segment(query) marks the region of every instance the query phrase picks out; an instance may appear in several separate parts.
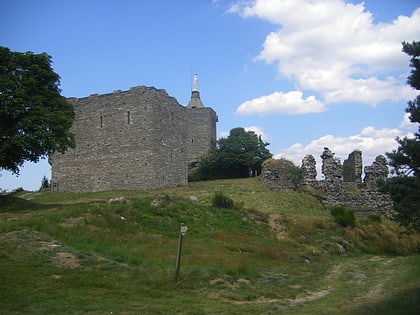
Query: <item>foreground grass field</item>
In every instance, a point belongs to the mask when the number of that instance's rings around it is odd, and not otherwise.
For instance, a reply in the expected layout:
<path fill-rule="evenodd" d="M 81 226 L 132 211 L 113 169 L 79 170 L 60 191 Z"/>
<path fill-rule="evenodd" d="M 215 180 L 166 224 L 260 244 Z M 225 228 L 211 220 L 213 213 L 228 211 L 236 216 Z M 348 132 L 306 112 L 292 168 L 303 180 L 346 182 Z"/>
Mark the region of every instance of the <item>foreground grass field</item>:
<path fill-rule="evenodd" d="M 410 234 L 388 220 L 358 219 L 356 227 L 341 228 L 321 206 L 317 199 L 305 193 L 268 191 L 255 179 L 202 182 L 193 183 L 187 188 L 176 188 L 148 191 L 119 191 L 76 194 L 54 193 L 25 193 L 0 198 L 0 314 L 338 314 L 417 314 L 420 307 L 420 238 L 418 234 Z M 182 222 L 190 228 L 184 238 L 180 278 L 178 282 L 174 280 L 179 228 Z M 210 203 L 215 192 L 221 192 L 235 201 L 237 205 L 235 210 L 216 208 Z"/>

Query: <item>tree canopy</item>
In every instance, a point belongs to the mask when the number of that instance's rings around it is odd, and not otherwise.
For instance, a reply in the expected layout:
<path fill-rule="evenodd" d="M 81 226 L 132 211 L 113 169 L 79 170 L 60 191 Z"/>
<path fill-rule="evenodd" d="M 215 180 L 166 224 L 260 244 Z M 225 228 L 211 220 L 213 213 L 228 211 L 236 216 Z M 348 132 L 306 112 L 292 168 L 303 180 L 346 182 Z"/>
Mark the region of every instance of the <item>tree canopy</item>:
<path fill-rule="evenodd" d="M 239 127 L 231 130 L 228 138 L 220 138 L 212 147 L 207 155 L 201 158 L 198 168 L 193 174 L 192 179 L 209 179 L 232 178 L 239 178 L 248 177 L 256 172 L 259 174 L 261 171 L 261 166 L 263 161 L 273 156 L 266 147 L 270 144 L 265 142 L 254 131 L 245 131 L 244 128 Z"/>
<path fill-rule="evenodd" d="M 53 70 L 51 66 L 51 56 L 45 53 L 36 54 L 31 52 L 20 53 L 11 51 L 5 47 L 0 47 L 0 169 L 11 171 L 18 174 L 20 168 L 25 161 L 37 162 L 41 158 L 56 151 L 63 152 L 68 148 L 75 146 L 74 137 L 70 131 L 74 118 L 73 108 L 60 93 L 59 86 L 59 77 Z"/>
<path fill-rule="evenodd" d="M 397 176 L 388 180 L 383 189 L 390 194 L 394 202 L 394 206 L 397 213 L 396 220 L 403 224 L 416 229 L 420 229 L 420 93 L 414 100 L 408 101 L 408 106 L 405 111 L 410 114 L 409 116 L 410 122 L 419 124 L 418 131 L 411 137 L 397 138 L 399 147 L 395 150 L 386 154 L 389 160 L 389 164 L 393 167 L 393 171 Z M 410 61 L 411 73 L 407 79 L 407 83 L 416 90 L 420 90 L 420 42 L 413 41 L 412 43 L 402 42 L 404 52 L 411 57 Z"/>

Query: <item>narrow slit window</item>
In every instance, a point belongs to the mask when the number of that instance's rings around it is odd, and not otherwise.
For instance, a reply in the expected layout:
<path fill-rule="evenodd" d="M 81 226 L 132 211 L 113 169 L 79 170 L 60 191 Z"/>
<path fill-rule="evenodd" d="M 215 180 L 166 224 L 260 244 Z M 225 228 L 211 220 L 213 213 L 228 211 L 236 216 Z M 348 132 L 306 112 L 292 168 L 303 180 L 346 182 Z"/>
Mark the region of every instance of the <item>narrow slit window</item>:
<path fill-rule="evenodd" d="M 130 111 L 127 111 L 127 124 L 130 125 L 131 123 L 131 116 Z"/>
<path fill-rule="evenodd" d="M 101 114 L 100 119 L 100 128 L 103 128 L 103 117 Z"/>

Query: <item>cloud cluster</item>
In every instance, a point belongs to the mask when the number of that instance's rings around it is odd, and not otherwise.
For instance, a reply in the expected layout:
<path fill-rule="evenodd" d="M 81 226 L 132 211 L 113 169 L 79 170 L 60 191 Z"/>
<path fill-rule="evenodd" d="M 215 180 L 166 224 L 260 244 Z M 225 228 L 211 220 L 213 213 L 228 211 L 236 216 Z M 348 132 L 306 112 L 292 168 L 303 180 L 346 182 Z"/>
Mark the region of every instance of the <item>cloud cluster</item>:
<path fill-rule="evenodd" d="M 325 108 L 323 104 L 331 104 L 343 102 L 359 102 L 373 105 L 387 100 L 398 101 L 414 98 L 415 92 L 407 86 L 405 79 L 409 57 L 401 52 L 401 41 L 417 40 L 420 33 L 420 8 L 414 11 L 411 16 L 400 16 L 390 23 L 375 23 L 372 14 L 366 10 L 363 3 L 357 4 L 346 3 L 341 0 L 284 0 L 280 1 L 264 0 L 253 1 L 235 1 L 228 11 L 246 17 L 256 17 L 278 25 L 279 29 L 266 36 L 262 51 L 258 55 L 257 60 L 277 65 L 279 74 L 292 80 L 298 89 L 319 95 L 320 101 L 312 96 L 304 99 L 301 92 L 279 93 L 260 97 L 242 104 L 237 110 L 238 114 L 271 113 L 297 113 L 290 110 L 287 101 L 291 97 L 301 93 L 297 103 L 301 113 L 311 112 Z M 309 99 L 317 105 L 305 106 Z M 275 102 L 279 98 L 279 103 Z"/>
<path fill-rule="evenodd" d="M 248 127 L 244 127 L 245 131 L 253 131 L 256 135 L 261 136 L 261 139 L 266 142 L 267 140 L 268 142 L 268 136 L 263 130 L 263 129 L 257 126 L 250 126 Z"/>
<path fill-rule="evenodd" d="M 418 130 L 418 124 L 416 123 L 411 122 L 410 117 L 411 114 L 409 113 L 405 113 L 403 119 L 400 124 L 399 127 L 400 128 L 409 130 L 413 132 L 413 133 Z"/>
<path fill-rule="evenodd" d="M 261 136 L 261 139 L 264 141 L 268 141 L 269 139 L 268 135 L 264 132 L 262 128 L 257 126 L 251 126 L 243 128 L 248 132 L 249 131 L 253 131 L 256 135 Z M 231 131 L 220 131 L 219 134 L 219 138 L 226 138 L 229 136 L 230 132 Z"/>
<path fill-rule="evenodd" d="M 283 157 L 292 161 L 300 167 L 302 159 L 306 155 L 311 154 L 316 158 L 318 170 L 318 175 L 321 175 L 320 171 L 321 163 L 320 155 L 322 154 L 324 147 L 328 147 L 342 162 L 346 159 L 351 152 L 355 150 L 361 150 L 363 155 L 363 162 L 365 166 L 372 164 L 376 156 L 380 155 L 384 155 L 385 152 L 389 152 L 397 148 L 398 145 L 394 138 L 398 137 L 409 136 L 409 134 L 404 134 L 401 130 L 384 128 L 379 130 L 369 126 L 361 130 L 358 134 L 347 137 L 338 137 L 331 135 L 326 135 L 320 138 L 313 140 L 308 144 L 304 145 L 299 142 L 283 150 L 274 156 L 274 158 L 279 158 Z"/>
<path fill-rule="evenodd" d="M 322 112 L 326 110 L 324 104 L 316 99 L 315 96 L 310 96 L 304 99 L 301 91 L 291 91 L 287 93 L 276 92 L 270 95 L 264 96 L 247 101 L 242 104 L 237 108 L 236 113 L 241 115 L 258 114 L 262 115 L 267 114 L 298 114 Z"/>

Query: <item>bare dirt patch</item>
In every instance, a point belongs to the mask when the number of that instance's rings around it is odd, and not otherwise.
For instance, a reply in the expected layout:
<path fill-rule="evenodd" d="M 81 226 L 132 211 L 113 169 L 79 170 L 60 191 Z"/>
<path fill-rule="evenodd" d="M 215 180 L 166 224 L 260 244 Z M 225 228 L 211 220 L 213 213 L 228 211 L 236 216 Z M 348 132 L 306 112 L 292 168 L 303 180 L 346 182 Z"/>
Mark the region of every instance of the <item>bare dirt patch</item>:
<path fill-rule="evenodd" d="M 63 222 L 60 225 L 63 227 L 74 227 L 83 224 L 85 222 L 85 218 L 83 217 L 71 217 L 73 218 L 68 218 Z"/>
<path fill-rule="evenodd" d="M 323 290 L 315 292 L 305 292 L 307 293 L 303 296 L 298 297 L 294 299 L 290 299 L 288 300 L 291 305 L 293 305 L 310 302 L 321 298 L 331 293 L 329 289 L 324 289 L 326 290 Z"/>
<path fill-rule="evenodd" d="M 57 248 L 61 245 L 54 241 L 42 241 L 41 239 L 40 244 L 41 250 L 46 251 L 52 250 Z"/>
<path fill-rule="evenodd" d="M 209 298 L 221 300 L 221 301 L 237 305 L 252 304 L 278 304 L 287 306 L 292 307 L 301 304 L 311 302 L 318 299 L 322 298 L 330 293 L 330 289 L 320 290 L 322 291 L 310 292 L 305 292 L 305 294 L 294 299 L 269 299 L 263 296 L 258 297 L 253 300 L 235 300 L 229 299 L 225 297 L 220 296 L 220 292 L 213 292 L 208 295 Z"/>
<path fill-rule="evenodd" d="M 275 233 L 278 240 L 283 240 L 287 238 L 288 237 L 287 228 L 282 222 L 282 215 L 277 213 L 273 213 L 269 215 L 269 224 L 273 231 Z"/>
<path fill-rule="evenodd" d="M 221 278 L 217 278 L 210 281 L 210 285 L 222 285 L 230 289 L 236 290 L 237 289 L 238 289 L 241 284 L 248 285 L 252 284 L 251 283 L 251 281 L 243 278 L 240 278 L 233 282 L 229 282 Z"/>
<path fill-rule="evenodd" d="M 56 255 L 51 258 L 52 262 L 57 265 L 64 267 L 67 267 L 72 269 L 80 267 L 80 263 L 78 258 L 74 255 L 70 253 L 66 252 L 58 252 Z"/>

